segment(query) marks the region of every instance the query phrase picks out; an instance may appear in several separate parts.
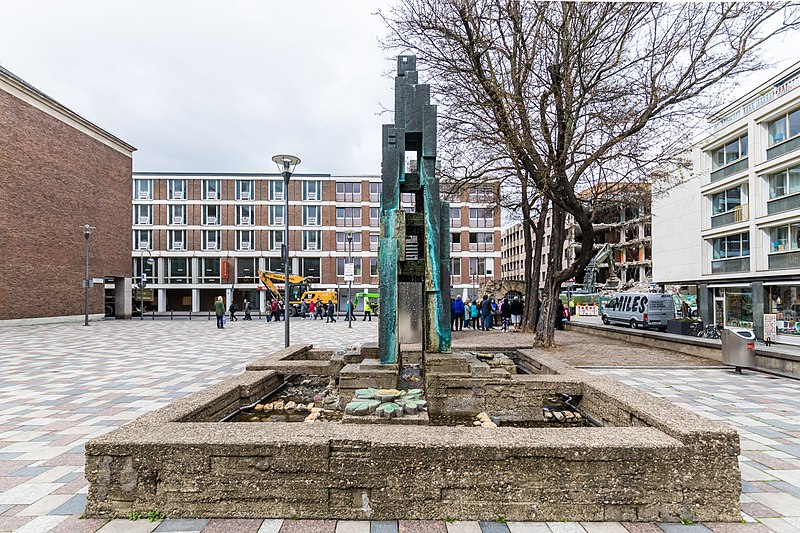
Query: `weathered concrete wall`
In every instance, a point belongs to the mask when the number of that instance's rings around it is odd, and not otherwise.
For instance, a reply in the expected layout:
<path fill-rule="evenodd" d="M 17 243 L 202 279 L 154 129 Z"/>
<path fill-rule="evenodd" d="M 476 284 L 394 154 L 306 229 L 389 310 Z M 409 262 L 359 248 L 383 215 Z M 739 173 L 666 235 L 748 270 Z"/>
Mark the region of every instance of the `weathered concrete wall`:
<path fill-rule="evenodd" d="M 494 520 L 499 514 L 510 520 L 583 520 L 676 521 L 682 518 L 709 521 L 738 520 L 739 481 L 737 432 L 615 381 L 580 372 L 558 362 L 538 355 L 539 365 L 555 374 L 519 377 L 513 387 L 529 387 L 536 380 L 581 388 L 594 413 L 621 427 L 546 429 L 414 426 L 411 432 L 407 426 L 324 423 L 223 424 L 215 422 L 225 410 L 252 403 L 283 377 L 273 370 L 249 371 L 168 405 L 86 445 L 86 476 L 90 482 L 87 515 L 100 516 L 158 509 L 173 517 L 287 517 L 353 519 L 440 519 L 448 516 L 473 520 Z M 502 384 L 486 381 L 484 398 L 505 397 Z"/>

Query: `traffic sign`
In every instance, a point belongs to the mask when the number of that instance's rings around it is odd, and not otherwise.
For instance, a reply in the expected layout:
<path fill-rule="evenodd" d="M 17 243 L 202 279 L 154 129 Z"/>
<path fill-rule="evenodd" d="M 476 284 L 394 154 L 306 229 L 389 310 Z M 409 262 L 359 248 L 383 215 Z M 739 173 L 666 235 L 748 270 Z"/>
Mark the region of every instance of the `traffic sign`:
<path fill-rule="evenodd" d="M 354 281 L 354 263 L 345 263 L 344 268 L 345 266 L 344 273 L 344 280 L 347 281 Z"/>

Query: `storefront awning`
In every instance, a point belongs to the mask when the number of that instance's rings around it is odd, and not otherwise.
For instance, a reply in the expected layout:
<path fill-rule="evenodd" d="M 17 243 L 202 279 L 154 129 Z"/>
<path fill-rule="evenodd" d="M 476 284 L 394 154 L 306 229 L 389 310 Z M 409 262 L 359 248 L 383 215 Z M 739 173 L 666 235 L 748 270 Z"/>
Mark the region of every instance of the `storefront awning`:
<path fill-rule="evenodd" d="M 800 286 L 800 281 L 776 281 L 772 282 L 764 282 L 763 285 L 766 286 Z"/>
<path fill-rule="evenodd" d="M 751 288 L 753 284 L 749 283 L 722 283 L 718 284 L 708 284 L 708 288 Z"/>

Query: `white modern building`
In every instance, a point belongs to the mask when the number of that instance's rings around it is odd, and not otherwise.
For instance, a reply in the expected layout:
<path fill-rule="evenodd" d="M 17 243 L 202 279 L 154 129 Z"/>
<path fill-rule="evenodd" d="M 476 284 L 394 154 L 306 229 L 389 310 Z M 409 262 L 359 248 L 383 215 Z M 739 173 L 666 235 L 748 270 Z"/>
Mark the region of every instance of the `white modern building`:
<path fill-rule="evenodd" d="M 754 329 L 760 339 L 764 333 L 764 313 L 777 314 L 778 342 L 800 342 L 800 64 L 799 62 L 710 118 L 712 133 L 696 145 L 692 151 L 693 173 L 687 181 L 664 196 L 653 196 L 653 246 L 654 280 L 663 284 L 696 285 L 699 311 L 705 322 L 731 327 L 740 326 Z"/>

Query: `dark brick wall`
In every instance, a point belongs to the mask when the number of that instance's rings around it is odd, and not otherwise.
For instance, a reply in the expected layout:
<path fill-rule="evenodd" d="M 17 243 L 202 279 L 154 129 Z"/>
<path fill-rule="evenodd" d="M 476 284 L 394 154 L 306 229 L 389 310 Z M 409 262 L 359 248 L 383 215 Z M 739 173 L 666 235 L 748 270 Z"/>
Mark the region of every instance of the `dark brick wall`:
<path fill-rule="evenodd" d="M 77 315 L 84 312 L 84 292 L 81 284 L 85 269 L 83 225 L 87 223 L 96 227 L 90 239 L 90 277 L 131 276 L 131 184 L 132 159 L 0 89 L 0 319 Z M 104 306 L 104 290 L 99 286 L 90 290 L 90 313 L 102 313 Z"/>

